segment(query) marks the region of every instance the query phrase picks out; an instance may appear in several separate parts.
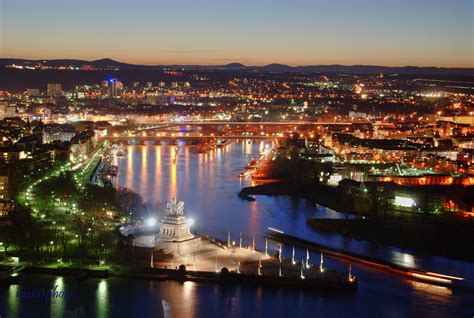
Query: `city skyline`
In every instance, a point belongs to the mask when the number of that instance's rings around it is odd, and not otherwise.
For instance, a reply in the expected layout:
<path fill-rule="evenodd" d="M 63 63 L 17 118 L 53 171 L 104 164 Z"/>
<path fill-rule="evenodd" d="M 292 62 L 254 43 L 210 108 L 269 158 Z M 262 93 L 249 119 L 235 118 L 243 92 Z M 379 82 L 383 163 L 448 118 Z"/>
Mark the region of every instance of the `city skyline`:
<path fill-rule="evenodd" d="M 474 224 L 474 0 L 0 0 L 0 317 L 283 317 L 289 313 L 294 317 L 473 317 L 474 289 L 474 250 L 471 244 Z"/>
<path fill-rule="evenodd" d="M 258 66 L 274 63 L 286 64 L 291 66 L 329 64 L 359 65 L 463 67 L 474 67 L 472 42 L 473 18 L 473 5 L 471 1 L 410 1 L 360 1 L 355 7 L 346 1 L 282 1 L 253 3 L 249 1 L 234 2 L 209 0 L 196 3 L 185 0 L 152 2 L 144 1 L 129 3 L 122 1 L 105 1 L 95 5 L 90 1 L 70 1 L 66 4 L 56 1 L 44 1 L 40 4 L 28 0 L 22 1 L 2 1 L 1 6 L 2 24 L 0 56 L 4 58 L 53 59 L 67 58 L 93 60 L 109 57 L 126 63 L 152 65 L 184 64 L 219 65 L 236 62 Z"/>

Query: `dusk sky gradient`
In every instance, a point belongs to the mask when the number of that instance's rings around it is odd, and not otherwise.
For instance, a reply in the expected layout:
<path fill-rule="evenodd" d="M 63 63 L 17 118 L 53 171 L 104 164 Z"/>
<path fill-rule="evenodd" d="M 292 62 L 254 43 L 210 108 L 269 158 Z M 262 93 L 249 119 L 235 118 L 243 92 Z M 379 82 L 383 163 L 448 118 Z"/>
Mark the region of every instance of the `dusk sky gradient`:
<path fill-rule="evenodd" d="M 73 58 L 90 60 L 108 57 L 124 62 L 146 64 L 224 64 L 237 61 L 247 65 L 260 65 L 272 63 L 295 65 L 340 64 L 363 64 L 397 66 L 413 65 L 424 66 L 474 67 L 474 0 L 218 0 L 80 0 L 0 0 L 0 57 L 9 57 L 38 59 Z"/>

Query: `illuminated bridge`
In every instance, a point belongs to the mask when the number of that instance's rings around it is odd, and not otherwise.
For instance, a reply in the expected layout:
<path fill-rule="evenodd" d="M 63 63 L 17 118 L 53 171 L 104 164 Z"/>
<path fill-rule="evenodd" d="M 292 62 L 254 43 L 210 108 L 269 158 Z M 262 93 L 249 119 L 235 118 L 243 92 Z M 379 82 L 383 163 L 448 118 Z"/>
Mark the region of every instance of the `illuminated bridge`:
<path fill-rule="evenodd" d="M 224 135 L 202 134 L 198 135 L 192 134 L 186 134 L 180 135 L 179 133 L 173 134 L 164 134 L 158 133 L 160 134 L 132 135 L 111 135 L 99 137 L 103 140 L 107 140 L 116 143 L 136 144 L 155 143 L 165 142 L 170 143 L 175 143 L 179 141 L 183 141 L 187 143 L 196 143 L 204 142 L 216 139 L 224 140 L 229 139 L 239 139 L 243 140 L 248 139 L 254 139 L 258 140 L 269 139 L 274 139 L 279 137 L 273 136 L 261 135 L 257 136 L 245 135 L 230 135 L 228 136 Z"/>
<path fill-rule="evenodd" d="M 300 121 L 290 121 L 282 122 L 278 121 L 254 122 L 223 121 L 164 121 L 162 122 L 151 123 L 141 124 L 143 129 L 149 129 L 169 127 L 176 126 L 207 126 L 211 125 L 218 126 L 224 125 L 233 126 L 338 126 L 336 125 L 345 126 L 349 126 L 353 124 L 358 124 L 358 123 L 344 122 L 322 122 Z M 370 124 L 368 123 L 360 123 L 361 124 Z"/>

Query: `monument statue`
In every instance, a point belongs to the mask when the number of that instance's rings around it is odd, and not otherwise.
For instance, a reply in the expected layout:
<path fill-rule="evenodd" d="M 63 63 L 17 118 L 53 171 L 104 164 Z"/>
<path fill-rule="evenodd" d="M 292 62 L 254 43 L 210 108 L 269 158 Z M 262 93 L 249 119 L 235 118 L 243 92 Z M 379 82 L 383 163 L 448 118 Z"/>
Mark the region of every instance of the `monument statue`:
<path fill-rule="evenodd" d="M 182 201 L 178 202 L 177 207 L 177 215 L 181 216 L 184 215 L 184 203 L 185 202 Z"/>
<path fill-rule="evenodd" d="M 166 206 L 166 215 L 173 216 L 184 216 L 184 202 L 182 201 L 177 202 L 176 198 L 173 198 L 170 203 L 169 201 Z"/>

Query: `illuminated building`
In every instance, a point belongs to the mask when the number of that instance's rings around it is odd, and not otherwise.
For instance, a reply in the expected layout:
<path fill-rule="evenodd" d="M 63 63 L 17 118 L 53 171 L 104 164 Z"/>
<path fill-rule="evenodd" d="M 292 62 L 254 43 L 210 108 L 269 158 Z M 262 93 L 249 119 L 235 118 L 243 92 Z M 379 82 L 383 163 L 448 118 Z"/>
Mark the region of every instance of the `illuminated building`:
<path fill-rule="evenodd" d="M 96 70 L 96 67 L 92 65 L 88 64 L 83 64 L 85 65 L 82 65 L 80 69 L 86 71 L 91 71 Z"/>
<path fill-rule="evenodd" d="M 47 96 L 54 97 L 63 95 L 62 94 L 62 85 L 60 84 L 55 83 L 51 84 L 47 84 Z"/>
<path fill-rule="evenodd" d="M 2 119 L 6 117 L 14 117 L 16 114 L 16 106 L 7 105 L 9 104 L 6 102 L 0 101 L 0 119 Z"/>
<path fill-rule="evenodd" d="M 396 195 L 394 201 L 394 205 L 400 207 L 411 208 L 415 206 L 416 204 L 415 200 L 413 198 L 409 197 L 402 196 Z"/>
<path fill-rule="evenodd" d="M 33 97 L 40 96 L 40 90 L 35 88 L 29 88 L 28 87 L 27 92 L 28 97 Z"/>
<path fill-rule="evenodd" d="M 170 104 L 172 97 L 173 96 L 168 96 L 161 94 L 150 94 L 148 95 L 147 95 L 145 100 L 147 104 L 156 105 L 170 105 Z"/>
<path fill-rule="evenodd" d="M 8 175 L 0 175 L 0 217 L 6 215 L 12 207 L 11 197 L 10 196 L 10 185 L 9 183 L 10 179 Z"/>
<path fill-rule="evenodd" d="M 432 174 L 434 175 L 408 176 L 373 176 L 369 177 L 374 181 L 381 182 L 393 182 L 399 185 L 406 186 L 416 186 L 439 185 L 445 185 L 460 184 L 465 186 L 474 185 L 474 176 L 456 177 L 449 175 Z"/>

